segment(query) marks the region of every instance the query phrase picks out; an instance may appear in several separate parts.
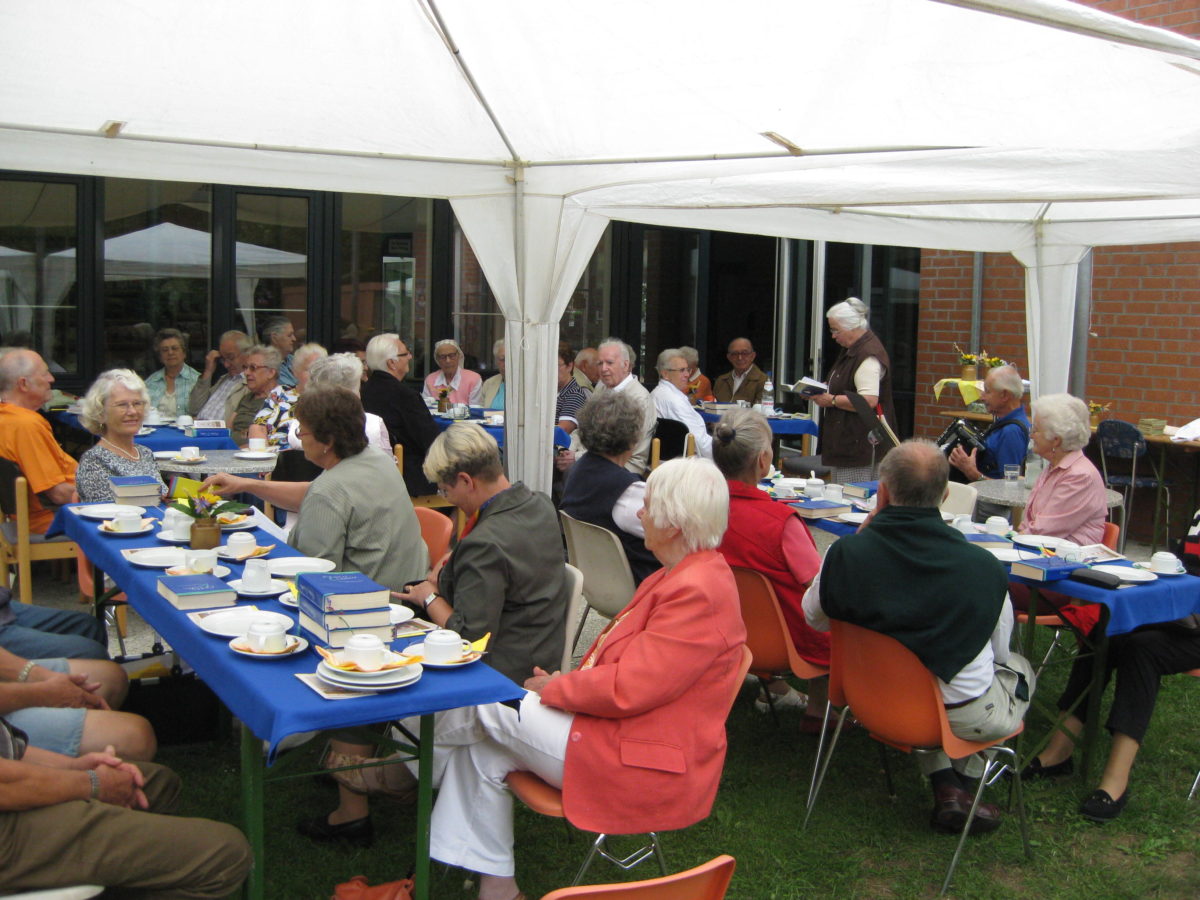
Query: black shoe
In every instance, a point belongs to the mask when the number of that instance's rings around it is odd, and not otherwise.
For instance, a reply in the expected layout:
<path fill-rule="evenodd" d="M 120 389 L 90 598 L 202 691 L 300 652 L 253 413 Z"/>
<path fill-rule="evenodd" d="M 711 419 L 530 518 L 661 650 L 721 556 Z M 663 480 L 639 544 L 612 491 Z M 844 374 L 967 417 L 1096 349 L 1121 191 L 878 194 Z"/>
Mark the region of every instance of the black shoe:
<path fill-rule="evenodd" d="M 1069 757 L 1057 764 L 1044 766 L 1038 757 L 1034 757 L 1032 761 L 1022 770 L 1021 777 L 1023 781 L 1071 775 L 1074 770 L 1073 757 Z"/>
<path fill-rule="evenodd" d="M 330 824 L 327 815 L 323 814 L 312 818 L 297 821 L 297 831 L 302 835 L 319 842 L 343 841 L 364 848 L 372 846 L 374 836 L 372 823 L 369 816 L 339 824 Z"/>
<path fill-rule="evenodd" d="M 931 814 L 930 824 L 935 830 L 956 834 L 961 833 L 968 816 L 973 799 L 973 795 L 960 788 L 949 785 L 940 785 L 934 789 L 935 805 Z M 1002 823 L 1001 811 L 995 805 L 980 802 L 968 833 L 973 836 L 987 833 L 998 829 Z"/>
<path fill-rule="evenodd" d="M 1114 800 L 1106 791 L 1098 789 L 1092 792 L 1081 804 L 1079 810 L 1082 816 L 1093 822 L 1103 823 L 1117 818 L 1124 808 L 1130 796 L 1128 787 L 1121 797 Z"/>

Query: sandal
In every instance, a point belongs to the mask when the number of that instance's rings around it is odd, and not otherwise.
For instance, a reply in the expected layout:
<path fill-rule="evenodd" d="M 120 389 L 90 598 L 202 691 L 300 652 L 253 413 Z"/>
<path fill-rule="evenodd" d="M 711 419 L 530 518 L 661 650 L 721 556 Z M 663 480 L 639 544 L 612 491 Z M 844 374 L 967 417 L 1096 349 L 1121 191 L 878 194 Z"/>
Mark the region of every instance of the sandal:
<path fill-rule="evenodd" d="M 330 749 L 322 764 L 323 768 L 333 770 L 328 773 L 340 785 L 357 794 L 377 794 L 386 796 L 401 802 L 412 802 L 416 800 L 417 781 L 401 760 L 402 754 L 398 753 L 382 758 L 374 758 L 342 753 Z M 380 764 L 391 760 L 396 760 L 387 764 Z"/>

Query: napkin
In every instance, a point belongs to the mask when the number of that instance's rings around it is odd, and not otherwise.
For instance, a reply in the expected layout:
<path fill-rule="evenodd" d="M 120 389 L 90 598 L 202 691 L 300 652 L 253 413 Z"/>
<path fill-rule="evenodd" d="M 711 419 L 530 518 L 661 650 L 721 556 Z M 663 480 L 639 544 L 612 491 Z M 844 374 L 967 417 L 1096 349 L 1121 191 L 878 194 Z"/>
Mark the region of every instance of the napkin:
<path fill-rule="evenodd" d="M 476 652 L 481 653 L 485 652 L 492 633 L 489 632 L 479 639 L 471 643 L 470 646 L 471 652 Z"/>
<path fill-rule="evenodd" d="M 276 545 L 257 545 L 248 551 L 231 554 L 233 559 L 239 561 L 243 561 L 247 559 L 267 555 Z"/>
<path fill-rule="evenodd" d="M 102 528 L 106 531 L 113 533 L 126 533 L 117 531 L 114 526 L 115 520 L 107 520 L 102 523 Z M 140 529 L 145 527 L 156 520 L 152 518 L 142 518 Z"/>
<path fill-rule="evenodd" d="M 379 669 L 363 669 L 356 662 L 342 660 L 334 653 L 326 648 L 317 646 L 316 650 L 329 666 L 340 671 L 360 671 L 365 672 L 382 671 L 400 668 L 412 664 L 420 662 L 424 657 L 414 655 L 396 654 L 400 659 L 383 664 Z"/>

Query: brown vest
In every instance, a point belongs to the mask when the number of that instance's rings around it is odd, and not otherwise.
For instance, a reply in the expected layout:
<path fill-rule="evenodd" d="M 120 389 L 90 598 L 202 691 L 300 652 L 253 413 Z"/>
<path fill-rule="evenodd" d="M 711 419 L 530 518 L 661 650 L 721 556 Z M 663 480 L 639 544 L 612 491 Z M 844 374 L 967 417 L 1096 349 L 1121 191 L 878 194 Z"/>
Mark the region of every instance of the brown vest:
<path fill-rule="evenodd" d="M 829 407 L 822 412 L 820 439 L 820 451 L 823 464 L 838 467 L 869 466 L 872 461 L 872 448 L 867 438 L 869 430 L 854 411 Z M 887 352 L 875 334 L 869 330 L 849 348 L 842 348 L 828 375 L 829 392 L 834 395 L 854 393 L 854 374 L 865 359 L 875 357 L 880 362 L 881 368 L 879 403 L 889 424 L 894 430 L 896 421 L 892 398 L 890 362 Z M 876 454 L 876 461 L 881 460 L 888 447 L 883 445 Z"/>

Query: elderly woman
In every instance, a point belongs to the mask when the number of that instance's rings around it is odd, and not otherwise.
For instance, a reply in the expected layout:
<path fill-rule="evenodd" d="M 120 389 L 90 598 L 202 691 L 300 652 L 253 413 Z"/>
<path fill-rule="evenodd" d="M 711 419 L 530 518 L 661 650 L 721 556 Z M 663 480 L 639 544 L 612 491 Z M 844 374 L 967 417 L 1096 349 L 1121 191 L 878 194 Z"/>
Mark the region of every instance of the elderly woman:
<path fill-rule="evenodd" d="M 423 392 L 424 396 L 437 399 L 443 390 L 447 390 L 447 399 L 452 403 L 460 403 L 479 407 L 482 395 L 482 379 L 478 373 L 462 368 L 463 356 L 462 349 L 455 340 L 445 339 L 436 343 L 434 350 L 435 360 L 440 369 L 430 373 L 425 379 Z"/>
<path fill-rule="evenodd" d="M 293 416 L 292 409 L 298 398 L 295 392 L 284 387 L 277 378 L 282 361 L 278 350 L 264 345 L 256 345 L 248 350 L 245 356 L 244 377 L 247 388 L 262 404 L 247 432 L 248 438 L 266 438 L 270 445 L 283 449 L 288 449 L 288 427 Z"/>
<path fill-rule="evenodd" d="M 879 339 L 868 327 L 868 308 L 857 298 L 852 297 L 828 309 L 827 320 L 831 334 L 841 349 L 826 377 L 830 391 L 811 398 L 824 409 L 820 431 L 820 463 L 832 470 L 831 480 L 842 483 L 872 479 L 872 462 L 881 460 L 886 448 L 880 450 L 877 460 L 868 437 L 870 429 L 856 410 L 850 395 L 858 394 L 870 408 L 881 407 L 886 420 L 894 427 L 896 419 L 892 401 L 892 379 L 888 354 Z"/>
<path fill-rule="evenodd" d="M 308 366 L 297 365 L 298 380 L 297 392 L 334 387 L 345 389 L 359 397 L 361 388 L 363 365 L 355 354 L 347 352 L 319 358 Z M 387 428 L 382 418 L 372 413 L 365 412 L 365 433 L 369 445 L 383 452 L 390 458 L 394 458 L 393 449 L 389 439 Z M 289 426 L 288 440 L 291 447 L 300 447 L 299 422 L 294 417 Z M 296 351 L 296 359 L 300 361 L 303 347 Z"/>
<path fill-rule="evenodd" d="M 186 364 L 187 352 L 187 337 L 177 329 L 165 328 L 158 331 L 154 338 L 154 352 L 163 366 L 147 378 L 145 384 L 152 405 L 156 407 L 164 417 L 172 418 L 187 413 L 190 395 L 201 374 Z"/>
<path fill-rule="evenodd" d="M 434 441 L 424 463 L 425 474 L 447 499 L 467 515 L 467 525 L 448 557 L 435 563 L 425 580 L 414 583 L 397 596 L 421 610 L 424 618 L 471 641 L 492 634 L 485 662 L 520 684 L 538 671 L 557 666 L 563 647 L 566 609 L 570 592 L 554 510 L 546 495 L 532 493 L 523 483 L 510 484 L 504 474 L 495 440 L 475 425 L 452 425 Z M 344 840 L 368 845 L 372 838 L 367 793 L 405 793 L 407 776 L 397 765 L 364 769 L 351 774 L 333 773 L 339 784 L 339 805 L 330 815 L 300 821 L 299 832 L 319 841 Z M 334 741 L 326 765 L 334 767 L 361 762 L 368 748 Z"/>
<path fill-rule="evenodd" d="M 102 373 L 90 387 L 82 402 L 81 422 L 88 431 L 99 436 L 99 442 L 81 456 L 76 474 L 76 486 L 80 501 L 92 503 L 114 500 L 110 479 L 114 476 L 149 475 L 160 477 L 152 451 L 134 440 L 142 425 L 149 402 L 146 385 L 132 370 L 114 369 Z"/>
<path fill-rule="evenodd" d="M 288 317 L 278 316 L 268 321 L 263 328 L 262 335 L 263 343 L 277 350 L 280 357 L 278 372 L 279 383 L 288 389 L 295 388 L 296 378 L 294 371 L 294 350 L 296 339 L 294 327 Z"/>
<path fill-rule="evenodd" d="M 328 352 L 321 344 L 311 342 L 303 345 L 295 350 L 292 356 L 292 368 L 296 382 L 293 390 L 298 396 L 303 393 L 307 385 L 312 365 L 319 360 L 328 357 Z"/>
<path fill-rule="evenodd" d="M 661 351 L 655 365 L 659 376 L 659 383 L 651 393 L 658 418 L 675 420 L 685 425 L 695 441 L 697 454 L 712 459 L 712 438 L 703 419 L 687 399 L 687 384 L 690 368 L 681 350 L 672 348 Z"/>
<path fill-rule="evenodd" d="M 329 559 L 341 570 L 355 570 L 394 590 L 427 571 L 428 555 L 408 494 L 391 457 L 367 445 L 364 414 L 357 395 L 342 388 L 310 389 L 295 405 L 301 446 L 307 459 L 324 471 L 312 482 L 272 482 L 220 473 L 210 476 L 204 483 L 223 496 L 246 491 L 284 509 L 298 511 L 298 518 L 288 542 L 304 555 Z"/>
<path fill-rule="evenodd" d="M 606 391 L 592 396 L 578 412 L 580 441 L 588 452 L 580 456 L 567 474 L 560 505 L 561 510 L 576 519 L 602 527 L 614 533 L 621 542 L 637 585 L 661 566 L 643 542 L 645 535 L 639 513 L 642 508 L 646 483 L 624 468 L 641 437 L 640 407 L 634 399 L 623 393 Z"/>
<path fill-rule="evenodd" d="M 621 834 L 684 828 L 709 815 L 723 768 L 726 744 L 724 725 L 745 639 L 732 572 L 716 548 L 723 533 L 729 504 L 724 480 L 709 460 L 679 459 L 665 463 L 650 475 L 642 513 L 647 544 L 664 566 L 642 584 L 629 605 L 594 642 L 577 671 L 549 674 L 540 670 L 524 683 L 528 691 L 517 709 L 501 703 L 453 711 L 438 724 L 435 751 L 444 762 L 432 823 L 431 855 L 442 862 L 481 873 L 479 900 L 509 900 L 520 895 L 514 876 L 512 802 L 503 780 L 511 770 L 528 769 L 563 790 L 564 806 L 571 821 L 587 831 Z"/>
<path fill-rule="evenodd" d="M 818 666 L 829 666 L 829 636 L 808 626 L 802 607 L 803 595 L 820 569 L 821 559 L 808 528 L 790 506 L 775 502 L 757 486 L 770 470 L 773 458 L 772 433 L 764 416 L 750 409 L 729 409 L 714 428 L 713 460 L 726 478 L 730 495 L 729 523 L 720 549 L 729 564 L 759 571 L 770 579 L 781 606 L 793 644 L 801 657 Z M 826 696 L 825 679 L 810 682 L 810 695 L 801 731 L 812 734 L 820 733 Z M 767 685 L 774 697 L 763 697 L 755 703 L 760 710 L 767 711 L 771 705 L 798 708 L 806 705 L 803 697 L 780 678 Z"/>
<path fill-rule="evenodd" d="M 482 383 L 480 403 L 484 408 L 504 410 L 505 406 L 505 379 L 506 369 L 505 364 L 506 356 L 504 339 L 498 339 L 493 346 L 493 355 L 498 370 L 497 374 L 490 377 Z"/>
<path fill-rule="evenodd" d="M 687 362 L 689 369 L 686 393 L 690 402 L 694 405 L 698 405 L 702 402 L 714 400 L 712 384 L 709 378 L 700 371 L 699 354 L 696 348 L 688 346 L 680 346 L 679 351 Z"/>

